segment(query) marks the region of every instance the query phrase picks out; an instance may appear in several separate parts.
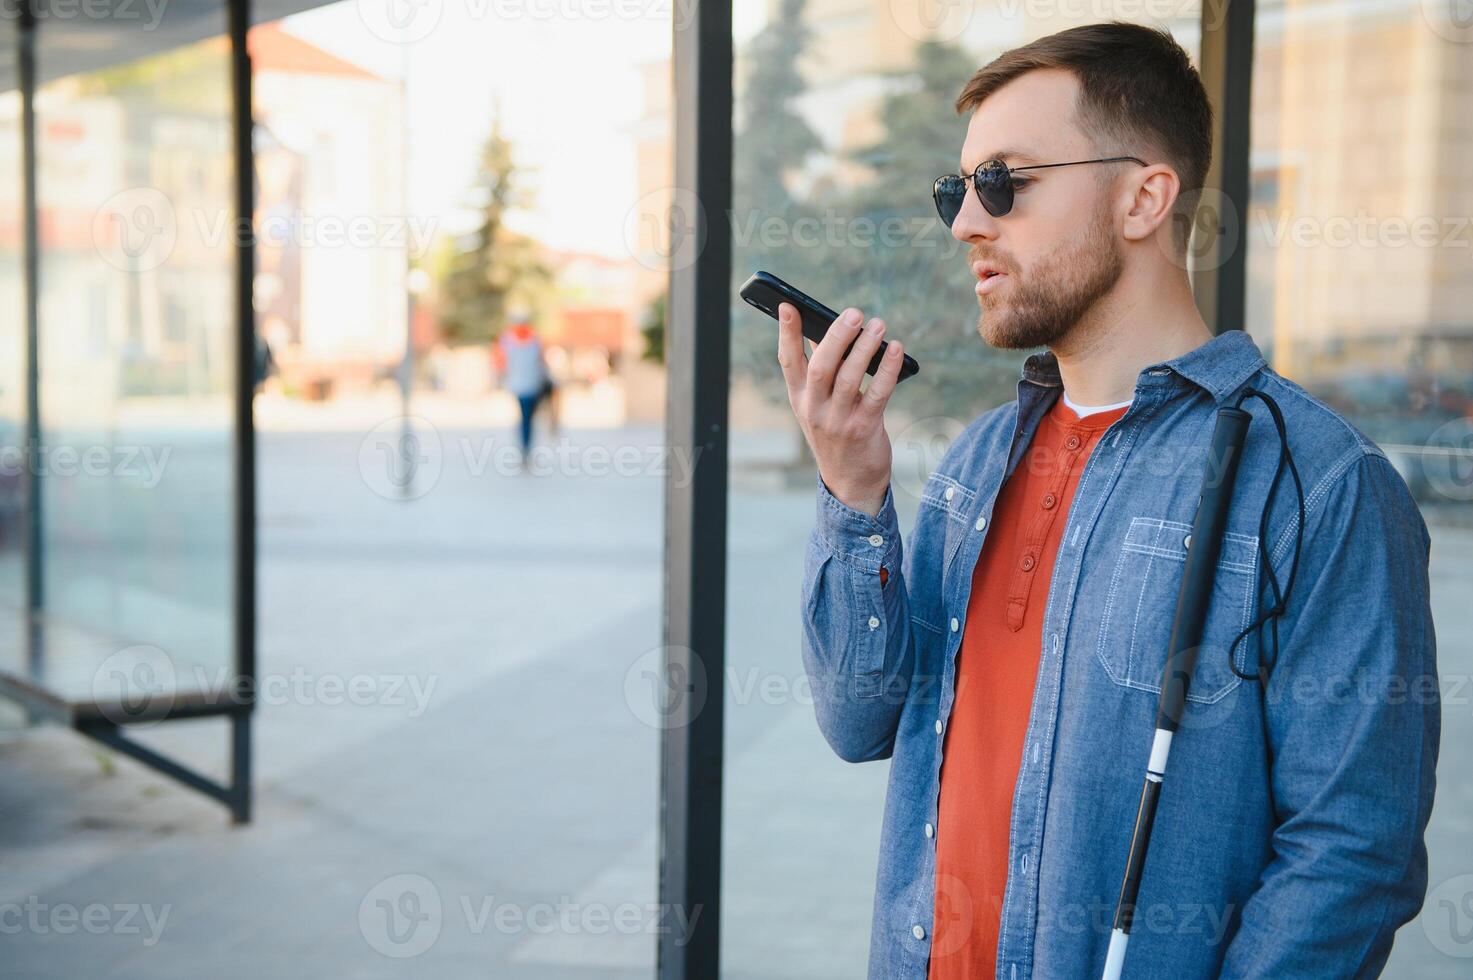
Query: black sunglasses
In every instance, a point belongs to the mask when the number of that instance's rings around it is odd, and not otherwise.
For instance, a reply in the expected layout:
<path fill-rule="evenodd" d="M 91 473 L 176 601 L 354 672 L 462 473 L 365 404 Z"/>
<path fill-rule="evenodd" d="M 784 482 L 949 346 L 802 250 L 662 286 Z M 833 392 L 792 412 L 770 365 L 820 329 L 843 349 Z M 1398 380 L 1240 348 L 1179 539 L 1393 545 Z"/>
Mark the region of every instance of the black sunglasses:
<path fill-rule="evenodd" d="M 980 164 L 970 176 L 972 184 L 985 210 L 993 217 L 1001 217 L 1009 213 L 1013 206 L 1015 189 L 1025 183 L 1028 178 L 1014 178 L 1014 174 L 1022 171 L 1107 162 L 1130 161 L 1145 166 L 1145 161 L 1131 156 L 1115 156 L 1106 158 L 1010 168 L 1001 159 L 992 159 Z M 964 205 L 968 175 L 947 174 L 937 178 L 932 189 L 938 215 L 949 229 Z"/>

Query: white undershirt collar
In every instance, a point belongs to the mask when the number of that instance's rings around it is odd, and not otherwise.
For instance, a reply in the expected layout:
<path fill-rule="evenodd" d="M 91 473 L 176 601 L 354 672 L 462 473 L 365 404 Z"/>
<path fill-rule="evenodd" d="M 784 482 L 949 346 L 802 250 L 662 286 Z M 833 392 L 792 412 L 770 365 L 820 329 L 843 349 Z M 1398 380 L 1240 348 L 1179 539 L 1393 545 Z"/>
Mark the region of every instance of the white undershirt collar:
<path fill-rule="evenodd" d="M 1063 395 L 1064 404 L 1079 417 L 1083 418 L 1093 414 L 1115 410 L 1127 407 L 1132 403 L 1133 399 L 1128 399 L 1122 402 L 1100 406 L 1080 406 L 1073 402 L 1065 391 Z"/>

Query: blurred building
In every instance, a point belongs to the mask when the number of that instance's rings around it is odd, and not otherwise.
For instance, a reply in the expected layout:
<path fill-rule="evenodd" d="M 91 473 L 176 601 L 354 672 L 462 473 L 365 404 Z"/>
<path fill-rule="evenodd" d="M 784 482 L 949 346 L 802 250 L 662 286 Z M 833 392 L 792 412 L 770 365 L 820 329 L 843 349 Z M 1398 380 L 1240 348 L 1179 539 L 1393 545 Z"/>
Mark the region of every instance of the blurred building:
<path fill-rule="evenodd" d="M 596 254 L 546 248 L 542 250 L 543 260 L 554 272 L 557 284 L 557 310 L 555 319 L 544 327 L 545 340 L 570 348 L 600 348 L 613 358 L 638 346 L 639 338 L 635 313 L 639 306 L 639 267 L 631 262 Z"/>
<path fill-rule="evenodd" d="M 1352 5 L 1274 1 L 1261 4 L 1257 17 L 1253 120 L 1253 193 L 1246 231 L 1250 266 L 1249 327 L 1271 351 L 1278 370 L 1327 388 L 1327 395 L 1343 403 L 1391 397 L 1407 415 L 1436 407 L 1417 400 L 1455 400 L 1435 415 L 1463 414 L 1473 402 L 1473 199 L 1473 132 L 1469 109 L 1473 70 L 1467 44 L 1429 28 L 1419 4 Z"/>
<path fill-rule="evenodd" d="M 664 58 L 642 64 L 642 112 L 631 133 L 636 153 L 637 198 L 625 232 L 635 260 L 635 295 L 639 312 L 634 328 L 637 340 L 627 347 L 617 366 L 626 380 L 626 410 L 631 421 L 656 422 L 664 418 L 666 386 L 663 365 L 644 359 L 644 338 L 638 333 L 652 304 L 668 290 L 668 218 L 673 198 L 672 81 L 670 59 Z"/>
<path fill-rule="evenodd" d="M 257 130 L 258 229 L 257 317 L 262 336 L 270 343 L 287 389 L 320 397 L 336 387 L 362 387 L 392 370 L 404 354 L 408 312 L 406 278 L 411 251 L 426 249 L 429 229 L 405 212 L 403 99 L 401 86 L 334 56 L 270 24 L 251 30 L 250 48 L 255 70 L 254 95 Z"/>

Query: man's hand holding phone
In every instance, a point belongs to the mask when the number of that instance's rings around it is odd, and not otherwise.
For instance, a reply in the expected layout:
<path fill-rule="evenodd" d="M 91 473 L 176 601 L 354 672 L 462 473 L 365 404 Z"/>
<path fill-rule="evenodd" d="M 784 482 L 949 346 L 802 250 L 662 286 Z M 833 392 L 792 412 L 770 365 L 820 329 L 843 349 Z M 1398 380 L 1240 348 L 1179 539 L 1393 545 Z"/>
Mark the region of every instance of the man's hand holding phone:
<path fill-rule="evenodd" d="M 873 516 L 878 515 L 891 479 L 892 447 L 883 423 L 883 411 L 897 383 L 902 362 L 901 343 L 891 340 L 878 370 L 863 391 L 860 386 L 868 365 L 884 337 L 885 323 L 876 317 L 865 324 L 860 310 L 849 307 L 835 320 L 809 357 L 805 352 L 799 314 L 792 304 L 784 302 L 779 305 L 779 360 L 785 379 L 791 406 L 814 455 L 821 476 L 830 493 L 843 504 Z M 854 345 L 847 358 L 842 354 L 852 341 Z"/>

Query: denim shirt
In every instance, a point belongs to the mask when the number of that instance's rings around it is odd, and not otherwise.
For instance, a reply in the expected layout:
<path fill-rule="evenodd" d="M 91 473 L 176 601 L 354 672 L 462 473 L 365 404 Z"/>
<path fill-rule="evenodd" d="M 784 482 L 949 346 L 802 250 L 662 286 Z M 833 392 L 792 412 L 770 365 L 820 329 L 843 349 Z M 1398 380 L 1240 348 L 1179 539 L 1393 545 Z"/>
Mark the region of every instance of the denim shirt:
<path fill-rule="evenodd" d="M 1227 659 L 1232 638 L 1273 602 L 1261 577 L 1258 527 L 1281 451 L 1272 418 L 1256 398 L 1243 404 L 1252 414 L 1200 651 L 1159 799 L 1123 976 L 1128 978 L 1371 977 L 1380 972 L 1397 928 L 1418 913 L 1427 885 L 1426 827 L 1433 798 L 1441 713 L 1428 582 L 1429 533 L 1405 485 L 1378 447 L 1305 391 L 1270 371 L 1249 335 L 1230 330 L 1180 358 L 1141 371 L 1129 411 L 1106 431 L 1087 462 L 1069 512 L 1048 591 L 1037 678 L 1011 810 L 1008 872 L 1000 914 L 997 978 L 1089 978 L 1101 974 L 1153 734 L 1162 668 L 1216 409 L 1248 386 L 1267 392 L 1281 406 L 1307 504 L 1300 563 L 1267 686 L 1236 676 Z M 942 752 L 974 569 L 1000 487 L 1062 389 L 1055 359 L 1046 353 L 1029 357 L 1014 401 L 968 424 L 924 484 L 914 527 L 903 547 L 891 488 L 877 517 L 843 505 L 818 478 L 817 520 L 806 551 L 802 604 L 802 654 L 823 736 L 846 762 L 891 759 L 871 931 L 869 977 L 919 980 L 927 975 L 935 894 L 935 841 L 923 829 L 936 818 Z M 1282 582 L 1293 556 L 1298 510 L 1287 473 L 1270 510 L 1266 548 Z M 1270 643 L 1253 634 L 1233 654 L 1240 672 L 1252 675 Z M 966 908 L 968 896 L 948 895 L 948 906 Z"/>

